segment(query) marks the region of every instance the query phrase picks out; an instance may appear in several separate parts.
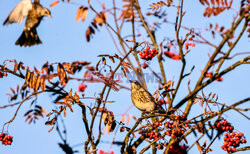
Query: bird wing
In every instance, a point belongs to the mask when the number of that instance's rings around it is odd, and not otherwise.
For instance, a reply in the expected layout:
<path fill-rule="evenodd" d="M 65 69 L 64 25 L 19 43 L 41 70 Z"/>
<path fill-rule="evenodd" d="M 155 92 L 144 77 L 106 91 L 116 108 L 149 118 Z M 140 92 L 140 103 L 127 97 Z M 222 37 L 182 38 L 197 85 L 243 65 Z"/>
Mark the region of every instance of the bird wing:
<path fill-rule="evenodd" d="M 21 2 L 16 5 L 16 6 L 10 13 L 4 22 L 3 25 L 15 23 L 19 23 L 23 21 L 24 17 L 28 15 L 29 10 L 33 9 L 32 8 L 32 4 L 31 0 L 22 0 Z"/>
<path fill-rule="evenodd" d="M 148 101 L 146 102 L 154 102 L 155 106 L 155 110 L 158 110 L 158 112 L 163 113 L 165 113 L 165 111 L 162 107 L 161 105 L 154 101 L 156 100 L 154 98 L 148 91 L 144 90 L 143 91 L 144 95 L 143 93 L 144 96 L 149 96 L 144 98 Z"/>
<path fill-rule="evenodd" d="M 151 101 L 155 102 L 153 96 L 147 91 L 143 89 L 144 90 L 139 90 L 143 92 L 143 96 L 144 96 L 147 102 L 153 102 Z"/>

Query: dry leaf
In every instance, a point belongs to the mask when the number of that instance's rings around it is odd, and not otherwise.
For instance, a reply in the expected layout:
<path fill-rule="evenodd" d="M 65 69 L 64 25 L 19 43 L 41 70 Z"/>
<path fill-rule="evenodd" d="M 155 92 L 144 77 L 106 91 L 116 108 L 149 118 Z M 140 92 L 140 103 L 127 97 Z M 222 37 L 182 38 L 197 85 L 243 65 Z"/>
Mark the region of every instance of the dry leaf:
<path fill-rule="evenodd" d="M 94 20 L 98 25 L 102 26 L 103 23 L 107 20 L 107 16 L 106 13 L 100 12 L 95 18 Z"/>
<path fill-rule="evenodd" d="M 81 7 L 83 6 L 79 7 L 77 11 L 75 20 L 78 21 L 81 19 L 82 22 L 84 22 L 87 16 L 88 12 L 88 8 L 86 7 Z"/>
<path fill-rule="evenodd" d="M 53 127 L 47 132 L 51 132 L 52 131 L 54 127 Z"/>

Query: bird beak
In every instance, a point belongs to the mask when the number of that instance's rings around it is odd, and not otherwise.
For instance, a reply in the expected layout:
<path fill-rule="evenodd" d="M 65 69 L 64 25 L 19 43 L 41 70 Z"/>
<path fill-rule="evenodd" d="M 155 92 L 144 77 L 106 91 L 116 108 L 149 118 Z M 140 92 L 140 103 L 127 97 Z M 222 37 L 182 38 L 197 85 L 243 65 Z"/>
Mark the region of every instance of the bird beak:
<path fill-rule="evenodd" d="M 130 80 L 129 79 L 130 83 L 134 82 L 131 80 Z"/>
<path fill-rule="evenodd" d="M 52 18 L 52 17 L 49 13 L 48 17 Z"/>

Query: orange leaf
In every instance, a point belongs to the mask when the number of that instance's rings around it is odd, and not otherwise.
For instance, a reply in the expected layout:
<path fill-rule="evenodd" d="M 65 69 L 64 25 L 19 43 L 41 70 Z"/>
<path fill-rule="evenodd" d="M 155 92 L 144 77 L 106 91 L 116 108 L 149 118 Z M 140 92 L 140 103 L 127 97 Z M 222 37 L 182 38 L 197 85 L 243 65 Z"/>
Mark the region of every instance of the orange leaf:
<path fill-rule="evenodd" d="M 54 127 L 53 127 L 47 132 L 51 132 L 52 131 Z"/>
<path fill-rule="evenodd" d="M 76 16 L 75 20 L 78 21 L 79 21 L 79 20 L 81 17 L 83 11 L 83 7 L 79 7 L 77 10 Z"/>
<path fill-rule="evenodd" d="M 98 25 L 102 26 L 103 23 L 107 20 L 107 16 L 106 13 L 100 12 L 95 18 L 94 20 Z"/>
<path fill-rule="evenodd" d="M 66 108 L 64 108 L 64 117 L 66 117 Z"/>
<path fill-rule="evenodd" d="M 123 122 L 125 121 L 125 116 L 123 114 L 120 121 Z"/>
<path fill-rule="evenodd" d="M 50 7 L 53 7 L 57 5 L 58 3 L 59 5 L 59 0 L 58 0 L 54 1 L 54 2 L 50 4 Z"/>
<path fill-rule="evenodd" d="M 81 21 L 84 22 L 87 16 L 88 12 L 88 8 L 86 7 L 84 8 L 83 9 L 82 16 L 81 17 Z"/>
<path fill-rule="evenodd" d="M 78 21 L 81 19 L 82 22 L 84 22 L 87 16 L 88 12 L 88 8 L 86 7 L 83 8 L 82 6 L 80 7 L 79 7 L 77 11 L 75 20 Z"/>

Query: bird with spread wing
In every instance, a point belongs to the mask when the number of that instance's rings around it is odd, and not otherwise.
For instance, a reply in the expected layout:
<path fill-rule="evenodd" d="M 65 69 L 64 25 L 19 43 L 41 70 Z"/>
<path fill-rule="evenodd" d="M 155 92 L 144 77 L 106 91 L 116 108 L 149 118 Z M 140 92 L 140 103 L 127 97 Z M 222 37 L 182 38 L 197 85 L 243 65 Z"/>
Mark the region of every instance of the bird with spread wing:
<path fill-rule="evenodd" d="M 15 44 L 18 45 L 26 47 L 27 46 L 32 46 L 37 44 L 41 44 L 42 42 L 39 37 L 36 29 L 39 25 L 42 19 L 46 16 L 51 17 L 51 13 L 50 10 L 44 7 L 40 4 L 40 0 L 34 0 L 33 4 L 31 1 L 32 0 L 22 0 L 21 2 L 17 4 L 17 5 L 10 13 L 4 22 L 3 25 L 6 25 L 14 23 L 18 23 L 22 22 L 25 17 L 27 16 L 23 32 L 22 33 L 18 40 L 17 40 Z"/>

